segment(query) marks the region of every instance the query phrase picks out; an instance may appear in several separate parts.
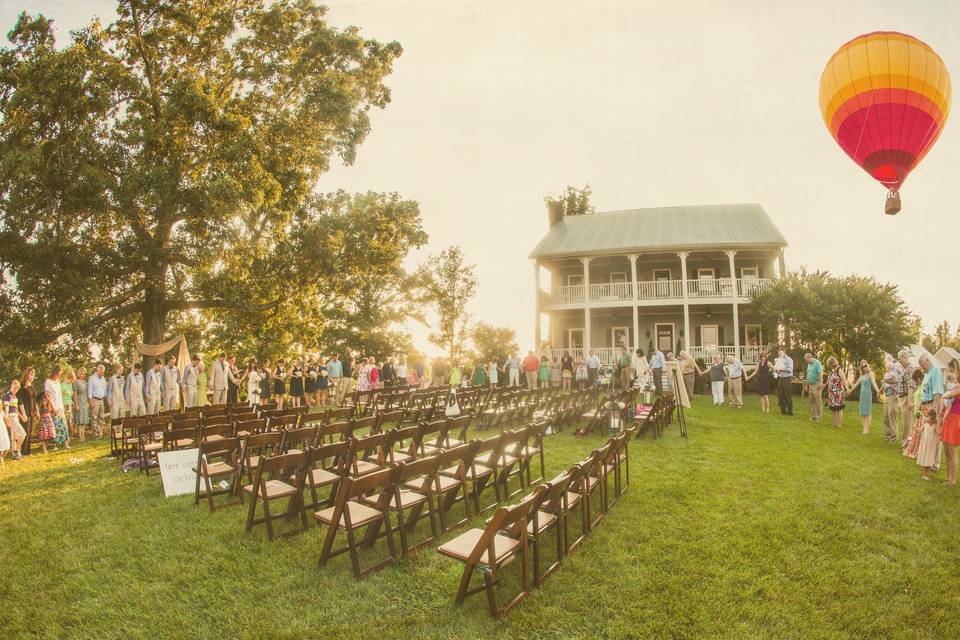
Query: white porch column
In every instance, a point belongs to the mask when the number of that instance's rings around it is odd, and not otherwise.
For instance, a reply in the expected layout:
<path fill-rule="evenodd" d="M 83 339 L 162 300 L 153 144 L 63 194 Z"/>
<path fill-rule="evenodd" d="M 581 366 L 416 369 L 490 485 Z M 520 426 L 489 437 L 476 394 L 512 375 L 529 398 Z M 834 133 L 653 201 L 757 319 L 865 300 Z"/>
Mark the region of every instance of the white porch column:
<path fill-rule="evenodd" d="M 584 333 L 584 348 L 587 353 L 591 348 L 591 318 L 590 307 L 591 309 L 590 294 L 589 263 L 593 259 L 588 257 L 582 257 L 581 261 L 583 265 L 584 309 L 585 316 Z"/>
<path fill-rule="evenodd" d="M 533 263 L 534 283 L 535 320 L 534 335 L 535 343 L 534 348 L 536 353 L 540 352 L 542 342 L 541 331 L 540 289 L 540 266 L 536 259 Z M 551 328 L 551 333 L 550 337 L 552 343 L 554 338 Z"/>
<path fill-rule="evenodd" d="M 690 320 L 688 294 L 688 289 L 687 258 L 690 252 L 678 252 L 677 254 L 681 261 L 682 291 L 684 323 L 684 342 L 683 340 L 684 349 L 689 352 L 691 345 Z"/>
<path fill-rule="evenodd" d="M 778 264 L 779 278 L 782 279 L 786 276 L 786 270 L 784 254 L 783 250 L 781 249 L 778 254 Z"/>
<path fill-rule="evenodd" d="M 734 250 L 726 251 L 729 261 L 729 265 L 731 276 L 732 285 L 731 290 L 731 299 L 733 311 L 734 337 L 735 354 L 739 359 L 740 355 L 739 326 L 740 328 L 738 306 L 738 285 L 735 268 L 735 256 L 737 252 Z"/>
<path fill-rule="evenodd" d="M 639 325 L 637 301 L 638 292 L 637 269 L 637 264 L 638 254 L 630 254 L 628 257 L 631 266 L 632 300 L 631 304 L 632 310 L 633 332 L 633 337 L 631 350 L 634 351 L 638 348 L 639 340 Z"/>

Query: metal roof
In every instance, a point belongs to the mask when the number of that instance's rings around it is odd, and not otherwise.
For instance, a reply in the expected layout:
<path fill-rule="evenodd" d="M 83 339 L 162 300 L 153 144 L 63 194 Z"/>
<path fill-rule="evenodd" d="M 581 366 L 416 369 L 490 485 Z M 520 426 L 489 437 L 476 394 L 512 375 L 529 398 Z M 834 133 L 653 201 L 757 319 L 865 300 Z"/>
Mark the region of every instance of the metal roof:
<path fill-rule="evenodd" d="M 531 253 L 529 258 L 537 258 L 618 253 L 633 251 L 678 250 L 709 247 L 717 249 L 740 248 L 781 248 L 788 244 L 760 204 L 730 204 L 726 205 L 681 206 L 613 211 L 566 217 L 548 231 Z"/>

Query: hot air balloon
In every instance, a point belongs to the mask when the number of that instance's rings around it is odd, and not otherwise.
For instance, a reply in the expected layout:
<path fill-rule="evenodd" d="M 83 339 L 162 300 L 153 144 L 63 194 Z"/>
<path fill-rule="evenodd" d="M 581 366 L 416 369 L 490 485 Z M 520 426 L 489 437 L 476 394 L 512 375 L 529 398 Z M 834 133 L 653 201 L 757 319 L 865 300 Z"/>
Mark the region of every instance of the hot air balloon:
<path fill-rule="evenodd" d="M 949 74 L 941 58 L 929 45 L 912 36 L 896 32 L 875 32 L 859 36 L 840 47 L 829 60 L 821 77 L 819 99 L 824 122 L 830 133 L 849 157 L 889 190 L 884 212 L 892 215 L 900 210 L 900 189 L 909 174 L 925 156 L 939 136 L 947 120 L 951 103 L 951 87 Z"/>

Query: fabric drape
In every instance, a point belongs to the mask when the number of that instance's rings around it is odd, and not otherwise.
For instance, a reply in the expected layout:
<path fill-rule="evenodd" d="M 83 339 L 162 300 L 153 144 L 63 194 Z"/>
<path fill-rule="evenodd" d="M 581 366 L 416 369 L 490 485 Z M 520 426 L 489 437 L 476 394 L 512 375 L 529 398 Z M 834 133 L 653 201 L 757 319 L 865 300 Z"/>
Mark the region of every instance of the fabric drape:
<path fill-rule="evenodd" d="M 164 354 L 179 346 L 177 358 L 177 366 L 182 373 L 190 361 L 189 351 L 186 343 L 185 336 L 181 335 L 173 339 L 163 343 L 155 345 L 149 345 L 141 342 L 137 342 L 137 348 L 139 353 L 146 356 L 159 356 Z"/>

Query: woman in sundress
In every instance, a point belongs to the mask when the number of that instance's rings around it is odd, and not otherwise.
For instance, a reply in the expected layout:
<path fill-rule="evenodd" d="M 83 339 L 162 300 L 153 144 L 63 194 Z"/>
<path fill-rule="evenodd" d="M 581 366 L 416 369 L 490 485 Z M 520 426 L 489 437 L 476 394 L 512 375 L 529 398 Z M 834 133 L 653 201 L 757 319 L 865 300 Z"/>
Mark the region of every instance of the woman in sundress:
<path fill-rule="evenodd" d="M 85 432 L 89 425 L 89 410 L 88 389 L 87 372 L 85 367 L 80 366 L 76 372 L 76 378 L 73 384 L 73 419 L 74 427 L 79 437 L 80 442 L 85 442 Z"/>
<path fill-rule="evenodd" d="M 859 415 L 861 416 L 863 429 L 862 434 L 867 436 L 871 424 L 872 404 L 874 390 L 879 395 L 880 391 L 874 374 L 867 360 L 861 360 L 860 365 L 860 376 L 854 386 L 859 388 Z"/>
<path fill-rule="evenodd" d="M 845 406 L 845 400 L 850 390 L 847 385 L 846 377 L 844 376 L 838 361 L 835 357 L 831 356 L 827 361 L 828 374 L 826 383 L 827 389 L 827 403 L 832 415 L 832 425 L 835 427 L 841 427 L 843 420 L 843 413 Z"/>

